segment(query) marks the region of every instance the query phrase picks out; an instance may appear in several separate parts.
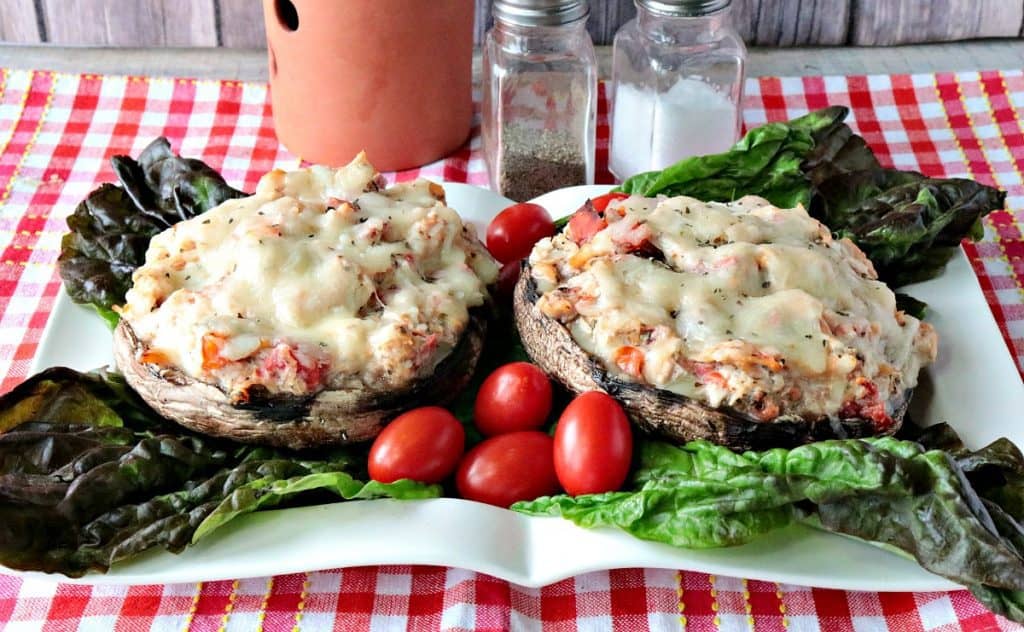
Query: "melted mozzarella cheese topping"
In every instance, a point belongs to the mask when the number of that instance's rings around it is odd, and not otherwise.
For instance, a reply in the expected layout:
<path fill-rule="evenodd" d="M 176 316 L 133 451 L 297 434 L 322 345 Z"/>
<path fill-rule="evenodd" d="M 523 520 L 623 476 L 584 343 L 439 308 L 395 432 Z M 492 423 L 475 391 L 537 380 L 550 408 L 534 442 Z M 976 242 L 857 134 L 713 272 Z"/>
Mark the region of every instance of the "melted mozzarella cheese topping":
<path fill-rule="evenodd" d="M 229 201 L 154 237 L 121 312 L 143 344 L 143 360 L 180 368 L 193 377 L 216 383 L 239 400 L 256 383 L 273 392 L 303 394 L 327 387 L 365 386 L 377 391 L 399 388 L 429 373 L 459 341 L 468 324 L 470 308 L 484 304 L 488 285 L 497 278 L 497 265 L 455 211 L 444 204 L 443 188 L 424 179 L 381 190 L 374 168 L 362 156 L 339 170 L 316 166 L 291 172 L 273 171 L 262 177 L 253 196 Z"/>
<path fill-rule="evenodd" d="M 880 427 L 892 423 L 890 403 L 916 384 L 919 370 L 936 356 L 936 336 L 930 325 L 897 311 L 893 292 L 877 278 L 871 262 L 848 240 L 837 240 L 802 208 L 780 209 L 752 195 L 731 203 L 708 203 L 685 197 L 651 199 L 634 196 L 611 205 L 606 213 L 607 226 L 579 245 L 568 230 L 538 243 L 529 258 L 542 312 L 563 322 L 576 342 L 615 376 L 660 387 L 695 399 L 712 407 L 727 406 L 766 421 L 783 415 L 861 417 L 874 420 Z"/>

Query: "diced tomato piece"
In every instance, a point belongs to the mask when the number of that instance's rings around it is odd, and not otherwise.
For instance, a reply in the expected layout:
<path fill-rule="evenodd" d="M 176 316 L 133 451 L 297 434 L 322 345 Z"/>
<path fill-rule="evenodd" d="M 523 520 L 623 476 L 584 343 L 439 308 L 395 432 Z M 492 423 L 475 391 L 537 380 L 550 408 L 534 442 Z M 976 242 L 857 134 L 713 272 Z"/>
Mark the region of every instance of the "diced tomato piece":
<path fill-rule="evenodd" d="M 592 205 L 588 203 L 575 212 L 569 220 L 569 232 L 570 236 L 575 243 L 580 244 L 587 242 L 597 233 L 607 227 L 607 223 L 603 216 L 593 209 Z"/>
<path fill-rule="evenodd" d="M 624 199 L 629 197 L 629 194 L 617 192 L 610 192 L 603 195 L 590 199 L 594 210 L 603 213 L 611 202 L 618 200 Z"/>
<path fill-rule="evenodd" d="M 739 263 L 739 258 L 735 256 L 725 256 L 713 262 L 710 267 L 714 270 L 728 270 L 731 268 L 735 268 Z"/>
<path fill-rule="evenodd" d="M 714 385 L 723 388 L 727 387 L 728 383 L 725 377 L 716 369 L 716 365 L 712 363 L 693 362 L 689 366 L 690 370 L 704 383 Z"/>
<path fill-rule="evenodd" d="M 636 347 L 630 346 L 624 346 L 617 349 L 614 356 L 614 360 L 619 369 L 631 376 L 642 379 L 645 359 L 643 351 Z"/>
<path fill-rule="evenodd" d="M 284 344 L 279 343 L 267 354 L 263 357 L 262 368 L 270 374 L 275 374 L 299 365 L 291 348 Z"/>
<path fill-rule="evenodd" d="M 613 243 L 622 248 L 627 253 L 631 252 L 646 251 L 653 248 L 651 241 L 653 235 L 647 224 L 638 222 L 626 228 L 619 229 L 618 226 L 626 223 L 623 221 L 616 224 L 616 232 L 612 239 Z"/>
<path fill-rule="evenodd" d="M 209 332 L 202 336 L 202 368 L 206 371 L 222 368 L 228 364 L 229 360 L 221 356 L 220 352 L 226 342 L 226 337 L 220 334 Z"/>
<path fill-rule="evenodd" d="M 288 374 L 292 373 L 305 384 L 307 390 L 313 390 L 321 384 L 327 368 L 325 364 L 314 360 L 310 363 L 303 363 L 292 348 L 286 344 L 280 342 L 264 357 L 260 368 L 264 378 L 280 380 L 288 378 Z"/>
<path fill-rule="evenodd" d="M 301 370 L 299 374 L 309 390 L 314 390 L 322 384 L 327 367 L 327 365 L 322 363 L 317 363 L 311 366 L 308 366 L 300 363 L 299 366 Z"/>
<path fill-rule="evenodd" d="M 855 381 L 861 389 L 862 393 L 857 399 L 845 402 L 840 412 L 840 418 L 853 418 L 858 417 L 872 421 L 877 430 L 883 431 L 892 427 L 896 423 L 888 413 L 884 402 L 879 398 L 877 385 L 865 377 L 858 377 Z"/>
<path fill-rule="evenodd" d="M 872 399 L 877 399 L 878 393 L 877 385 L 868 379 L 860 376 L 856 381 L 858 385 L 865 391 L 865 396 Z"/>
<path fill-rule="evenodd" d="M 755 414 L 763 421 L 769 421 L 773 420 L 779 416 L 781 409 L 774 400 L 763 396 L 755 405 Z"/>
<path fill-rule="evenodd" d="M 171 363 L 170 359 L 166 353 L 157 350 L 147 349 L 142 352 L 140 356 L 140 361 L 143 363 L 149 364 L 166 365 Z"/>
<path fill-rule="evenodd" d="M 766 367 L 769 371 L 776 372 L 781 372 L 785 367 L 785 363 L 781 361 L 778 357 L 773 356 L 760 352 L 754 352 L 750 358 L 751 363 Z"/>
<path fill-rule="evenodd" d="M 438 334 L 430 334 L 425 337 L 419 352 L 420 357 L 425 361 L 434 356 L 434 353 L 438 346 L 440 340 Z"/>
<path fill-rule="evenodd" d="M 723 388 L 727 387 L 728 383 L 724 376 L 719 371 L 712 371 L 703 375 L 702 378 L 705 382 Z"/>

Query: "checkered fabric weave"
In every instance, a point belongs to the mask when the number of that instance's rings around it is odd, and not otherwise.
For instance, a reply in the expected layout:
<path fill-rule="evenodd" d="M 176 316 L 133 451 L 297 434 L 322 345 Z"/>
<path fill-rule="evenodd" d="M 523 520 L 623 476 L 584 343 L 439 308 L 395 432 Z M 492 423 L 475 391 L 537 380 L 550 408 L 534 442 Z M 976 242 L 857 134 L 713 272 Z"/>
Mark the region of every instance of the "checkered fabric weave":
<path fill-rule="evenodd" d="M 987 612 L 969 593 L 874 593 L 827 590 L 687 572 L 635 569 L 590 573 L 535 590 L 460 569 L 389 566 L 196 584 L 91 587 L 56 583 L 44 578 L 0 575 L 0 628 L 7 630 L 268 630 L 515 629 L 656 630 L 993 630 L 1023 629 Z M 66 216 L 97 183 L 115 179 L 107 160 L 114 154 L 137 154 L 154 136 L 165 135 L 180 154 L 200 157 L 222 172 L 232 185 L 251 191 L 262 172 L 298 164 L 274 137 L 267 88 L 262 84 L 0 70 L 0 391 L 6 391 L 24 379 L 60 284 L 54 268 Z M 946 74 L 749 79 L 744 115 L 746 126 L 793 117 L 830 104 L 850 104 L 853 124 L 885 163 L 934 175 L 967 176 L 1009 190 L 1008 208 L 989 215 L 983 242 L 965 247 L 1018 370 L 1024 368 L 1024 153 L 1024 73 L 1017 71 Z M 476 133 L 466 146 L 443 161 L 392 176 L 403 181 L 422 175 L 486 185 L 479 140 Z M 598 178 L 606 181 L 608 128 L 603 97 L 599 104 Z"/>

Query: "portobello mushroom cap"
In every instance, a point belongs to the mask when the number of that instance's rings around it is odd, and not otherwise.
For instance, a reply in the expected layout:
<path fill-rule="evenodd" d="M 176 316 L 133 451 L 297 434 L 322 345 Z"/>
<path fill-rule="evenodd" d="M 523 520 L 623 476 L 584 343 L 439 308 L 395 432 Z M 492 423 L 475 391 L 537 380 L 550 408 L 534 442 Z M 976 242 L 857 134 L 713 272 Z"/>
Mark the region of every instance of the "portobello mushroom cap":
<path fill-rule="evenodd" d="M 578 393 L 593 390 L 605 392 L 617 400 L 635 425 L 644 431 L 681 443 L 701 438 L 737 450 L 789 447 L 827 439 L 868 437 L 894 433 L 899 430 L 913 389 L 906 389 L 899 398 L 889 401 L 890 415 L 895 422 L 891 427 L 879 429 L 871 420 L 860 418 L 782 416 L 770 422 L 761 421 L 728 407 L 712 408 L 685 396 L 649 385 L 623 380 L 605 370 L 601 362 L 581 348 L 562 324 L 542 313 L 536 305 L 539 296 L 528 261 L 524 260 L 522 272 L 513 294 L 515 320 L 524 346 L 531 358 L 546 372 L 571 391 Z"/>
<path fill-rule="evenodd" d="M 249 402 L 234 405 L 219 387 L 198 380 L 180 370 L 141 362 L 138 355 L 142 345 L 129 323 L 122 319 L 115 330 L 113 349 L 116 362 L 131 387 L 158 413 L 194 431 L 247 443 L 256 443 L 291 449 L 300 449 L 372 440 L 391 419 L 404 411 L 417 406 L 448 403 L 469 382 L 481 353 L 487 324 L 479 309 L 471 311 L 468 325 L 454 349 L 436 366 L 432 375 L 417 380 L 402 390 L 384 392 L 366 388 L 323 390 L 313 395 L 301 397 L 271 393 L 262 387 L 249 389 Z"/>

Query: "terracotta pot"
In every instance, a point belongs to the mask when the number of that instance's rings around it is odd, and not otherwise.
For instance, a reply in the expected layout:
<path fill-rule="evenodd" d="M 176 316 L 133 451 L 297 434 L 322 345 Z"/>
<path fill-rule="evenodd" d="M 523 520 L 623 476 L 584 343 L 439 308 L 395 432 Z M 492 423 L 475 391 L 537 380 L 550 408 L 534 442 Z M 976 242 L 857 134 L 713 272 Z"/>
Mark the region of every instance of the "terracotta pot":
<path fill-rule="evenodd" d="M 469 133 L 472 114 L 471 72 L 474 0 L 263 0 L 268 46 L 270 79 L 275 126 L 278 137 L 289 150 L 308 161 L 342 166 L 362 149 L 378 169 L 389 171 L 424 165 L 462 146 Z"/>

